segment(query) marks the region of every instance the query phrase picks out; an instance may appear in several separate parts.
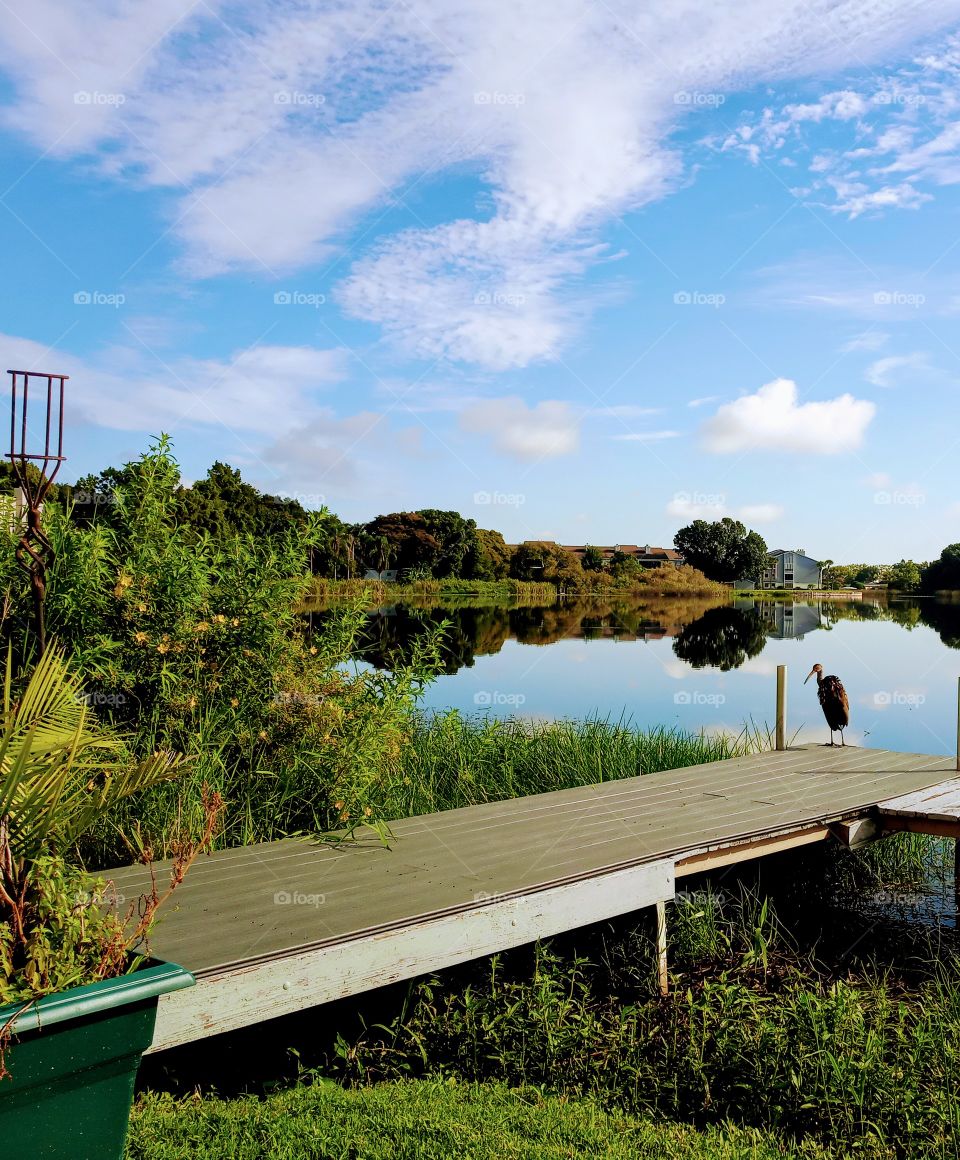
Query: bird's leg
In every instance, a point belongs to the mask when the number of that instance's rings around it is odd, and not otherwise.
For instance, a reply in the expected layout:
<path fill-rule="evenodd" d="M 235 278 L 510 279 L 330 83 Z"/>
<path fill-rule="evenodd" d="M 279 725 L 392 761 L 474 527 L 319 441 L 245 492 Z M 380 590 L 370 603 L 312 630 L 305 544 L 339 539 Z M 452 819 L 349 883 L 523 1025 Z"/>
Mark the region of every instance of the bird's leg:
<path fill-rule="evenodd" d="M 840 730 L 841 734 L 841 745 L 845 747 L 845 740 L 843 731 L 842 729 Z"/>

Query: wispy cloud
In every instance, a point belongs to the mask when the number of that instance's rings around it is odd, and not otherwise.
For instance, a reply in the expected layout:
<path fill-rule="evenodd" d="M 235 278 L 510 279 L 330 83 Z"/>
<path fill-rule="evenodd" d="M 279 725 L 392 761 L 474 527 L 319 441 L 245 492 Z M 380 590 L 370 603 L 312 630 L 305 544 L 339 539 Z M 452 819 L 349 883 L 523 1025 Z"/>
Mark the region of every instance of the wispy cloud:
<path fill-rule="evenodd" d="M 584 274 L 609 257 L 601 231 L 620 215 L 662 197 L 684 180 L 684 160 L 672 131 L 701 106 L 690 94 L 713 95 L 843 68 L 854 44 L 858 61 L 866 67 L 957 18 L 953 0 L 905 6 L 900 0 L 813 0 L 786 0 L 715 8 L 702 20 L 687 4 L 642 6 L 574 0 L 530 7 L 503 0 L 427 0 L 414 6 L 361 0 L 349 5 L 278 5 L 259 0 L 194 4 L 189 0 L 133 0 L 121 6 L 98 0 L 83 5 L 37 0 L 19 13 L 0 5 L 13 93 L 4 120 L 57 157 L 93 158 L 113 181 L 171 190 L 176 201 L 162 226 L 182 246 L 186 274 L 199 278 L 238 269 L 268 276 L 335 258 L 344 275 L 337 294 L 345 311 L 380 326 L 409 353 L 503 370 L 557 357 L 592 309 Z M 874 168 L 891 170 L 862 189 L 848 168 L 825 169 L 818 180 L 847 183 L 835 198 L 858 213 L 900 188 L 899 204 L 922 198 L 916 180 L 949 180 L 949 139 L 918 134 L 886 151 L 880 136 L 870 139 Z M 796 125 L 830 121 L 858 126 L 878 97 L 844 89 L 737 132 L 736 147 L 768 150 Z M 418 186 L 445 171 L 471 175 L 484 185 L 478 210 L 449 220 L 422 220 Z M 407 229 L 391 233 L 374 216 L 390 207 L 406 212 Z M 955 65 L 946 51 L 923 68 L 947 76 Z"/>
<path fill-rule="evenodd" d="M 920 372 L 927 375 L 932 371 L 927 354 L 923 352 L 914 352 L 910 354 L 888 356 L 877 360 L 870 364 L 864 373 L 865 380 L 878 387 L 892 387 L 902 380 L 902 372 L 907 371 Z"/>

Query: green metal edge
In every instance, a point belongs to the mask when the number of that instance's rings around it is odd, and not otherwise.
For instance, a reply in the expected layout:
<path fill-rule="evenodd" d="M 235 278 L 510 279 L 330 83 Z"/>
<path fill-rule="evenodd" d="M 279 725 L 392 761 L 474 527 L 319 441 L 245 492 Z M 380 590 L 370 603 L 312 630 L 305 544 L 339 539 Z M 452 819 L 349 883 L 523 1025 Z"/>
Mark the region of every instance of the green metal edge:
<path fill-rule="evenodd" d="M 147 961 L 151 964 L 128 974 L 71 989 L 34 1000 L 0 1006 L 0 1027 L 6 1026 L 16 1035 L 147 999 L 192 986 L 197 982 L 192 973 L 177 964 L 155 959 Z"/>

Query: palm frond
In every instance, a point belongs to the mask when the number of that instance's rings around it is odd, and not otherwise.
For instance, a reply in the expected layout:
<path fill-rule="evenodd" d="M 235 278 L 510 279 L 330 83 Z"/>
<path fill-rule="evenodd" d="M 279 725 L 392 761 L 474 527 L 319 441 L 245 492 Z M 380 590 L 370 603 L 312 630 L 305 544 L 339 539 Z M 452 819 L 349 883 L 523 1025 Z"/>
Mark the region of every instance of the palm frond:
<path fill-rule="evenodd" d="M 75 842 L 115 801 L 177 775 L 182 758 L 169 753 L 158 753 L 137 763 L 125 752 L 121 741 L 90 717 L 79 680 L 70 671 L 61 653 L 50 648 L 37 664 L 21 697 L 15 700 L 11 665 L 8 658 L 3 693 L 3 716 L 0 725 L 0 818 L 5 819 L 11 855 L 18 861 L 30 860 L 54 845 L 64 848 Z"/>

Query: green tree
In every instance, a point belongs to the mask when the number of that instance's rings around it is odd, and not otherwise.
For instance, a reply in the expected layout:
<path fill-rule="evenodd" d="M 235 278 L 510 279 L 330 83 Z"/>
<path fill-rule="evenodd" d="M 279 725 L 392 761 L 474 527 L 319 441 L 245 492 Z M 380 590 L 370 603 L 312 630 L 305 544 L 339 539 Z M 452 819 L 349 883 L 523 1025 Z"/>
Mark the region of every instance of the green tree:
<path fill-rule="evenodd" d="M 423 509 L 416 513 L 423 521 L 426 532 L 434 538 L 438 545 L 437 555 L 431 566 L 433 575 L 438 578 L 461 577 L 467 575 L 467 566 L 476 556 L 476 522 L 472 519 L 466 519 L 457 512 L 437 509 Z"/>
<path fill-rule="evenodd" d="M 954 543 L 944 548 L 938 560 L 932 562 L 925 567 L 922 574 L 922 585 L 925 590 L 931 591 L 960 589 L 960 543 Z"/>
<path fill-rule="evenodd" d="M 414 512 L 401 512 L 378 516 L 362 527 L 361 538 L 367 564 L 381 571 L 391 568 L 404 569 L 411 568 L 432 569 L 440 556 L 440 545 L 434 536 L 429 533 L 422 515 Z"/>
<path fill-rule="evenodd" d="M 599 572 L 603 572 L 605 565 L 605 561 L 602 553 L 596 546 L 587 545 L 581 560 L 581 565 L 584 571 Z"/>
<path fill-rule="evenodd" d="M 609 569 L 611 577 L 620 581 L 636 578 L 643 569 L 639 562 L 632 556 L 618 549 L 612 555 Z"/>
<path fill-rule="evenodd" d="M 744 579 L 757 580 L 767 563 L 768 551 L 766 543 L 758 533 L 748 530 L 742 522 L 724 516 L 720 521 L 709 522 L 699 519 L 678 531 L 674 538 L 674 544 L 686 563 L 698 569 L 711 579 L 728 582 Z"/>
<path fill-rule="evenodd" d="M 216 537 L 234 532 L 262 537 L 284 536 L 295 527 L 303 527 L 306 523 L 306 513 L 298 501 L 262 493 L 257 488 L 243 480 L 239 471 L 217 460 L 210 468 L 205 478 L 197 481 L 191 488 L 181 488 L 178 494 L 179 506 L 183 518 L 200 531 L 206 531 Z"/>
<path fill-rule="evenodd" d="M 887 571 L 887 582 L 890 587 L 902 591 L 915 591 L 920 587 L 921 579 L 921 569 L 913 560 L 901 560 Z"/>
<path fill-rule="evenodd" d="M 501 533 L 497 531 L 477 528 L 475 533 L 472 554 L 466 558 L 464 574 L 466 578 L 485 580 L 496 580 L 506 578 L 510 572 L 511 553 Z"/>
<path fill-rule="evenodd" d="M 518 546 L 511 557 L 510 574 L 515 579 L 553 583 L 565 587 L 579 587 L 583 580 L 583 570 L 577 557 L 554 542 L 527 542 Z"/>

